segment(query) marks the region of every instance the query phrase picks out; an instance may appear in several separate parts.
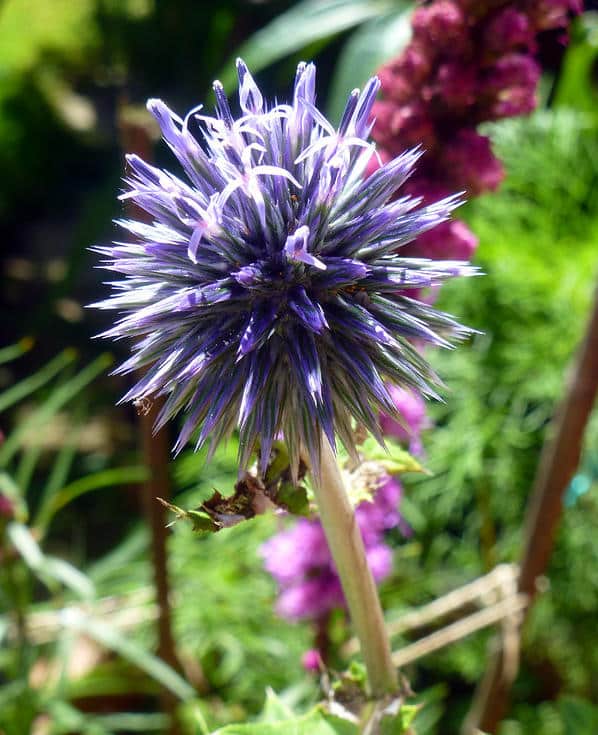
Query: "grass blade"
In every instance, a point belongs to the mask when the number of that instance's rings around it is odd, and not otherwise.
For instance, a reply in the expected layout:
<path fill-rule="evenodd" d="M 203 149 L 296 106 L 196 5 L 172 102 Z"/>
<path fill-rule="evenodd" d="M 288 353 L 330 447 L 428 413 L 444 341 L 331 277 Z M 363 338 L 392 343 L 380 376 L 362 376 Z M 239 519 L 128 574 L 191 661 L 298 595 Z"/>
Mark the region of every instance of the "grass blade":
<path fill-rule="evenodd" d="M 34 525 L 42 532 L 46 529 L 55 513 L 74 500 L 84 494 L 96 490 L 123 484 L 136 484 L 144 482 L 147 478 L 147 469 L 141 466 L 132 466 L 104 470 L 76 480 L 47 498 L 39 508 Z"/>
<path fill-rule="evenodd" d="M 196 694 L 192 686 L 188 683 L 176 672 L 157 657 L 147 652 L 138 644 L 124 636 L 112 627 L 96 619 L 87 616 L 82 612 L 74 608 L 65 609 L 62 622 L 64 626 L 89 636 L 97 642 L 115 652 L 139 668 L 183 701 L 193 699 Z"/>
<path fill-rule="evenodd" d="M 0 394 L 0 413 L 16 403 L 45 385 L 76 359 L 76 350 L 68 348 L 62 352 L 34 374 L 22 380 L 15 385 Z"/>
<path fill-rule="evenodd" d="M 104 371 L 112 362 L 112 356 L 105 354 L 100 356 L 71 379 L 55 389 L 45 402 L 17 427 L 7 438 L 0 448 L 0 467 L 5 467 L 19 449 L 23 435 L 33 430 L 41 430 L 46 422 L 54 415 L 98 375 Z"/>

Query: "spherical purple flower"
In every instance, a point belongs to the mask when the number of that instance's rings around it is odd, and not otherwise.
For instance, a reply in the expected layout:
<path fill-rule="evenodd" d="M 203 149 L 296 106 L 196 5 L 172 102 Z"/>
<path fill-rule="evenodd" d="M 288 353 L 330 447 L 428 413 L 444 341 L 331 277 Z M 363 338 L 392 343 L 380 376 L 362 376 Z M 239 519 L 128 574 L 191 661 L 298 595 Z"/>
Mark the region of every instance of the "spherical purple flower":
<path fill-rule="evenodd" d="M 185 180 L 130 155 L 125 200 L 132 200 L 151 217 L 151 224 L 130 219 L 119 222 L 137 240 L 96 249 L 107 257 L 107 268 L 125 277 L 113 283 L 115 294 L 98 306 L 118 310 L 121 318 L 104 336 L 134 339 L 134 354 L 116 372 L 145 371 L 123 400 L 166 397 L 156 424 L 160 426 L 179 413 L 186 416 L 174 450 L 179 451 L 194 434 L 196 447 L 209 440 L 212 449 L 237 427 L 240 434 L 240 463 L 244 467 L 259 446 L 262 470 L 266 466 L 274 438 L 282 431 L 295 467 L 303 446 L 317 466 L 322 431 L 334 446 L 335 432 L 349 448 L 353 443 L 352 422 L 354 418 L 380 438 L 378 411 L 395 412 L 386 382 L 412 387 L 425 395 L 434 395 L 435 374 L 408 341 L 413 338 L 442 345 L 469 333 L 451 318 L 407 297 L 404 292 L 474 271 L 462 263 L 436 263 L 400 257 L 400 247 L 447 218 L 459 202 L 456 196 L 421 208 L 417 199 L 395 196 L 421 154 L 411 150 L 366 178 L 365 169 L 375 147 L 367 141 L 371 126 L 370 113 L 380 82 L 375 78 L 351 94 L 337 130 L 315 107 L 315 67 L 311 64 L 299 64 L 292 103 L 268 106 L 242 60 L 237 61 L 241 115 L 235 119 L 219 82 L 215 82 L 216 118 L 194 109 L 182 119 L 156 98 L 147 102 L 164 138 L 184 170 Z"/>

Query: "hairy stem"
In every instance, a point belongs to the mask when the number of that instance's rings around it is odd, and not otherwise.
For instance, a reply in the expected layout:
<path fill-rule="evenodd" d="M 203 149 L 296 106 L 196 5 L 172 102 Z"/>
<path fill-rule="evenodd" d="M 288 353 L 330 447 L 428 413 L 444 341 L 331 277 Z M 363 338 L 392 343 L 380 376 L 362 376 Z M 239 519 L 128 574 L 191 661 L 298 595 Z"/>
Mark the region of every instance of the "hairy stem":
<path fill-rule="evenodd" d="M 367 562 L 364 545 L 355 517 L 354 511 L 349 501 L 335 456 L 327 438 L 321 437 L 321 461 L 319 472 L 313 475 L 314 491 L 322 524 L 341 582 L 353 626 L 359 640 L 367 671 L 370 689 L 373 697 L 379 697 L 396 691 L 398 687 L 397 674 L 391 659 L 391 651 L 376 586 Z"/>

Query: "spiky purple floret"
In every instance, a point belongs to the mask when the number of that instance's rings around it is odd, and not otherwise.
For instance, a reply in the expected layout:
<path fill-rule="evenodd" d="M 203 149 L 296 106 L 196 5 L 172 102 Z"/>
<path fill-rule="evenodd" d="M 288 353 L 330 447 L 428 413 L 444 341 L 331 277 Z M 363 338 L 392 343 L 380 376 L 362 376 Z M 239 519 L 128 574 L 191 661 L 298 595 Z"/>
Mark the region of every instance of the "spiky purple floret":
<path fill-rule="evenodd" d="M 187 182 L 132 155 L 128 156 L 128 191 L 123 195 L 151 215 L 151 225 L 130 219 L 118 222 L 136 241 L 96 249 L 107 257 L 106 267 L 125 276 L 113 284 L 115 295 L 96 306 L 119 310 L 119 320 L 102 336 L 134 338 L 133 355 L 116 372 L 146 371 L 123 400 L 163 395 L 167 398 L 158 418 L 158 427 L 181 412 L 185 419 L 174 450 L 178 451 L 193 437 L 197 448 L 209 440 L 212 448 L 237 427 L 240 433 L 242 467 L 259 444 L 264 467 L 275 436 L 283 433 L 295 466 L 302 446 L 317 465 L 322 430 L 334 446 L 334 433 L 351 449 L 353 418 L 379 437 L 378 410 L 397 415 L 387 382 L 434 396 L 435 374 L 408 341 L 413 338 L 446 346 L 469 333 L 449 316 L 406 296 L 407 292 L 475 271 L 465 263 L 401 258 L 396 249 L 443 221 L 460 202 L 458 195 L 423 208 L 411 197 L 390 200 L 410 174 L 420 154 L 413 150 L 379 168 L 369 179 L 363 174 L 375 147 L 366 141 L 371 128 L 370 113 L 380 82 L 375 78 L 351 94 L 337 131 L 315 107 L 315 66 L 303 63 L 298 66 L 292 103 L 268 107 L 243 61 L 237 61 L 242 115 L 235 120 L 221 85 L 215 81 L 216 117 L 205 116 L 196 107 L 182 120 L 160 100 L 148 100 L 148 107 L 159 123 L 164 138 L 186 173 Z"/>

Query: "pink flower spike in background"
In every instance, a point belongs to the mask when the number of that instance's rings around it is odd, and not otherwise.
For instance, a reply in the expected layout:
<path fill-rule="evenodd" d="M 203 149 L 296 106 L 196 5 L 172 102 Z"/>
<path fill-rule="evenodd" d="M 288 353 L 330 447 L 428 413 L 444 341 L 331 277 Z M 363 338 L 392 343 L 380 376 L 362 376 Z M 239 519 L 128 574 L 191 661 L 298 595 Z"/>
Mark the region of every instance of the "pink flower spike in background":
<path fill-rule="evenodd" d="M 317 621 L 325 617 L 331 610 L 344 606 L 344 599 L 339 579 L 327 546 L 322 526 L 318 520 L 300 519 L 296 524 L 276 534 L 262 545 L 260 552 L 264 560 L 264 567 L 275 579 L 279 587 L 279 597 L 276 608 L 279 615 L 290 620 L 308 619 Z M 398 527 L 405 536 L 409 535 L 410 529 L 400 514 L 399 507 L 402 494 L 401 484 L 394 477 L 384 476 L 373 500 L 360 503 L 356 510 L 356 517 L 366 550 L 367 560 L 376 582 L 380 582 L 389 576 L 392 570 L 392 550 L 384 541 L 385 531 Z"/>
<path fill-rule="evenodd" d="M 381 97 L 374 105 L 372 114 L 376 121 L 372 135 L 379 145 L 380 160 L 384 161 L 419 143 L 426 151 L 417 170 L 406 186 L 410 194 L 423 196 L 427 203 L 440 199 L 446 191 L 464 190 L 469 197 L 496 190 L 504 177 L 502 165 L 492 152 L 489 139 L 477 133 L 476 126 L 482 122 L 531 113 L 537 104 L 537 88 L 541 70 L 536 57 L 538 34 L 551 29 L 566 29 L 572 15 L 581 12 L 583 4 L 578 0 L 528 0 L 488 2 L 481 0 L 435 0 L 419 5 L 412 17 L 412 40 L 400 55 L 383 66 L 377 73 L 381 82 Z M 455 252 L 473 254 L 478 241 L 464 226 L 458 231 L 453 220 L 450 227 L 440 226 L 419 237 L 409 247 L 409 255 L 451 260 Z"/>
<path fill-rule="evenodd" d="M 422 430 L 429 426 L 429 421 L 426 415 L 425 401 L 419 394 L 413 391 L 392 385 L 389 389 L 393 400 L 404 421 L 403 425 L 394 419 L 383 414 L 381 418 L 381 427 L 385 435 L 393 437 L 407 445 L 411 453 L 416 455 L 421 454 L 423 448 L 420 435 Z"/>
<path fill-rule="evenodd" d="M 302 655 L 302 665 L 305 671 L 313 673 L 321 670 L 323 666 L 322 659 L 320 653 L 317 649 L 309 649 Z"/>

